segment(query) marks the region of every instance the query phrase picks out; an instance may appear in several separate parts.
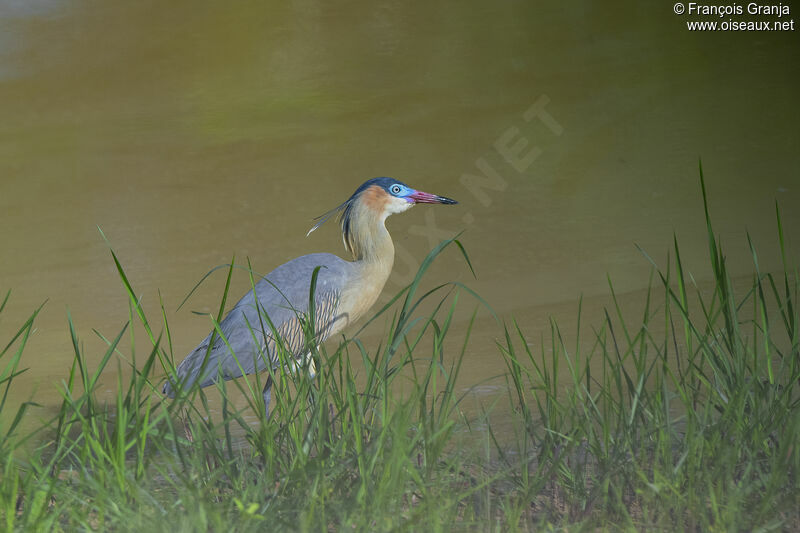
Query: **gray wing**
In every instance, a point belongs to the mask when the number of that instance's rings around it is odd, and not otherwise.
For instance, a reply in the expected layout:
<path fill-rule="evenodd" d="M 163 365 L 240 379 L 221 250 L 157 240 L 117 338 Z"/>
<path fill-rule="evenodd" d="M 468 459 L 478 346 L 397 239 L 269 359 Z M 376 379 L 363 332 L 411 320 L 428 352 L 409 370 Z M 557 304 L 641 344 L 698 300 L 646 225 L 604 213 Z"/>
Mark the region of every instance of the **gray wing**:
<path fill-rule="evenodd" d="M 268 364 L 274 366 L 276 357 L 276 342 L 273 327 L 288 352 L 297 357 L 307 352 L 306 341 L 300 320 L 308 313 L 310 286 L 314 269 L 320 265 L 315 294 L 315 342 L 320 343 L 343 328 L 348 318 L 339 307 L 341 292 L 350 279 L 352 269 L 350 263 L 334 255 L 320 253 L 299 257 L 280 266 L 260 280 L 228 313 L 220 323 L 220 327 L 231 348 L 216 334 L 210 352 L 207 348 L 212 339 L 213 331 L 177 366 L 178 378 L 185 389 L 198 381 L 202 388 L 214 382 L 219 376 L 227 380 L 267 369 Z M 174 395 L 173 384 L 168 381 L 163 390 L 169 397 Z"/>

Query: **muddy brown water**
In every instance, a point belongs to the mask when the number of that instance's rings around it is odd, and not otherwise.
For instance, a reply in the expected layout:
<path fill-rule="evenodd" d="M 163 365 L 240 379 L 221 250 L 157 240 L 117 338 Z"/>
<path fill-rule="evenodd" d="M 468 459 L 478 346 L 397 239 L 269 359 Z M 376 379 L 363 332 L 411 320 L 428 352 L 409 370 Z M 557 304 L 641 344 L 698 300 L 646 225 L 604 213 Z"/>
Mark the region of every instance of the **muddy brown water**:
<path fill-rule="evenodd" d="M 800 129 L 800 38 L 797 32 L 689 32 L 671 7 L 624 0 L 615 10 L 593 2 L 420 5 L 385 2 L 326 3 L 108 2 L 53 0 L 6 0 L 0 4 L 0 290 L 13 292 L 0 321 L 0 343 L 4 344 L 29 314 L 46 300 L 22 361 L 28 372 L 16 378 L 11 397 L 53 407 L 60 399 L 56 389 L 72 362 L 66 312 L 71 314 L 89 359 L 96 361 L 106 347 L 92 329 L 112 338 L 128 319 L 127 299 L 98 226 L 114 247 L 151 320 L 159 324 L 159 291 L 166 307 L 175 352 L 180 358 L 208 332 L 209 320 L 190 311 L 214 312 L 224 284 L 223 272 L 211 277 L 179 312 L 176 307 L 205 273 L 234 256 L 263 273 L 294 257 L 319 250 L 344 254 L 336 227 L 332 223 L 306 238 L 311 219 L 343 201 L 365 178 L 393 175 L 417 188 L 459 199 L 458 207 L 422 206 L 387 221 L 397 247 L 395 270 L 382 301 L 409 281 L 424 254 L 436 243 L 459 232 L 478 276 L 474 280 L 456 250 L 449 251 L 431 270 L 427 286 L 446 280 L 464 281 L 487 300 L 503 320 L 515 318 L 534 342 L 549 329 L 548 317 L 557 314 L 570 330 L 581 293 L 587 300 L 585 323 L 599 322 L 608 299 L 608 273 L 625 307 L 640 307 L 651 267 L 635 243 L 662 265 L 675 233 L 688 269 L 700 283 L 710 277 L 697 166 L 702 156 L 715 226 L 725 243 L 732 275 L 742 278 L 752 271 L 745 230 L 759 247 L 762 271 L 780 267 L 773 204 L 781 204 L 790 260 L 797 264 L 800 234 Z M 475 326 L 461 379 L 476 401 L 503 390 L 503 381 L 487 379 L 504 371 L 494 343 L 502 330 L 485 312 Z M 474 304 L 463 294 L 455 334 L 462 334 Z M 247 276 L 235 277 L 232 299 L 247 291 Z M 364 337 L 376 344 L 384 327 L 379 321 Z M 140 358 L 148 342 L 138 326 L 135 330 Z M 115 384 L 112 371 L 100 389 L 111 396 Z"/>

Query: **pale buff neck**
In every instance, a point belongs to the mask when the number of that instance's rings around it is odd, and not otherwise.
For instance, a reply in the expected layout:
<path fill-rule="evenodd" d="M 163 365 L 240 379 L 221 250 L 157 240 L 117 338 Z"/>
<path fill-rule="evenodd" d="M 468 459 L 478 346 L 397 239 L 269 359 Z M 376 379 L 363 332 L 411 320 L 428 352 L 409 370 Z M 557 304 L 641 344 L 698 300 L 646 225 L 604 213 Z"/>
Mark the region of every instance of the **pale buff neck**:
<path fill-rule="evenodd" d="M 351 252 L 356 263 L 367 270 L 376 270 L 386 274 L 387 278 L 392 267 L 394 258 L 394 246 L 390 235 L 385 226 L 385 217 L 366 206 L 360 205 L 355 207 L 351 215 L 350 233 L 349 237 L 345 242 L 345 247 Z"/>

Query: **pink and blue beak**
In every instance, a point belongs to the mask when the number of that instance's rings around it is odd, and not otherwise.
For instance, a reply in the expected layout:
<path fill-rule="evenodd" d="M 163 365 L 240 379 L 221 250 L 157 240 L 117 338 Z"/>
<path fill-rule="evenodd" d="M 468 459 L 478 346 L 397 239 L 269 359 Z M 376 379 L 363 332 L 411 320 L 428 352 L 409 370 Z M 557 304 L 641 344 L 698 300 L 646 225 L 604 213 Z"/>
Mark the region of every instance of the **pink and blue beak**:
<path fill-rule="evenodd" d="M 415 190 L 404 198 L 415 203 L 424 203 L 453 205 L 458 203 L 457 201 L 446 197 L 436 195 L 421 191 Z"/>

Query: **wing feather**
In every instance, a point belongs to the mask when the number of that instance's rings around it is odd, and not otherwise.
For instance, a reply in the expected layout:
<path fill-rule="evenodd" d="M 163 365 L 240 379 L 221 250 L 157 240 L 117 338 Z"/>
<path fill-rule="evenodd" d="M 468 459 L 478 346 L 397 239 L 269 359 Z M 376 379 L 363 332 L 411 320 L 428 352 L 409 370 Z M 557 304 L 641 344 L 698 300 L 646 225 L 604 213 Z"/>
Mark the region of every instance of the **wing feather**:
<path fill-rule="evenodd" d="M 288 352 L 297 358 L 308 352 L 301 322 L 308 315 L 309 295 L 312 275 L 316 267 L 320 266 L 315 293 L 315 343 L 320 343 L 343 328 L 347 322 L 347 315 L 341 308 L 341 295 L 352 275 L 352 264 L 332 254 L 311 254 L 291 261 L 279 267 L 260 280 L 229 312 L 219 324 L 225 340 L 211 332 L 177 367 L 178 380 L 185 389 L 198 381 L 202 388 L 211 384 L 219 377 L 226 380 L 265 370 L 269 364 L 275 366 L 277 341 L 276 334 Z M 166 394 L 174 396 L 173 385 L 169 380 L 163 389 Z M 214 343 L 209 351 L 212 338 Z"/>

